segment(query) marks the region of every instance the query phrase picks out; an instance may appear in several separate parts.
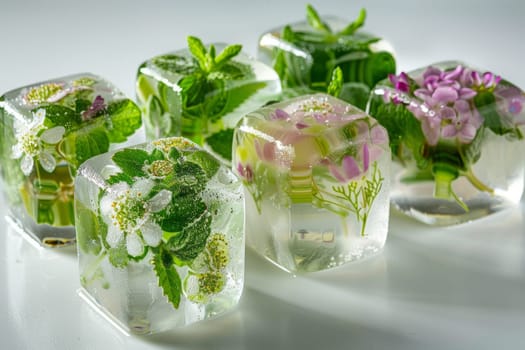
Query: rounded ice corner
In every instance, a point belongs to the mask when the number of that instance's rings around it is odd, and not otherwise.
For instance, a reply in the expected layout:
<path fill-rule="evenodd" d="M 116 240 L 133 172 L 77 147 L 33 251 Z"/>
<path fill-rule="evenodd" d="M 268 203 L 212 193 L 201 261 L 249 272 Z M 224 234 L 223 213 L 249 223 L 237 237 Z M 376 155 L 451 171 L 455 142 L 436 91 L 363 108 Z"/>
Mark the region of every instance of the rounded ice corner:
<path fill-rule="evenodd" d="M 371 94 L 367 111 L 387 129 L 390 136 L 393 157 L 392 200 L 393 207 L 405 214 L 430 225 L 453 225 L 469 222 L 517 205 L 523 193 L 524 163 L 522 148 L 525 129 L 524 94 L 520 88 L 495 73 L 476 68 L 457 60 L 434 63 L 410 72 L 393 75 L 378 85 Z"/>

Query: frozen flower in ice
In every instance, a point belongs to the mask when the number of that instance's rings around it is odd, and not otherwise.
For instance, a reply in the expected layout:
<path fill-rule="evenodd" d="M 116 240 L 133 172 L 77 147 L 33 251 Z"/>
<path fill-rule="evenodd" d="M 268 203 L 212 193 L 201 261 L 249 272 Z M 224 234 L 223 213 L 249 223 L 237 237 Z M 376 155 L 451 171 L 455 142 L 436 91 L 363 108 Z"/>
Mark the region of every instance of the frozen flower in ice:
<path fill-rule="evenodd" d="M 244 180 L 248 182 L 252 182 L 253 180 L 253 171 L 250 165 L 249 164 L 243 165 L 243 164 L 239 162 L 237 165 L 237 171 L 238 175 L 242 177 Z"/>
<path fill-rule="evenodd" d="M 82 113 L 82 120 L 85 121 L 89 120 L 96 116 L 98 113 L 106 108 L 105 102 L 103 97 L 99 95 L 97 95 L 91 105 L 87 110 Z"/>
<path fill-rule="evenodd" d="M 410 84 L 408 76 L 405 72 L 402 72 L 402 73 L 398 75 L 391 74 L 390 73 L 388 77 L 395 89 L 401 92 L 408 93 L 410 88 Z"/>
<path fill-rule="evenodd" d="M 107 243 L 111 247 L 116 247 L 124 240 L 129 255 L 136 257 L 144 253 L 145 245 L 155 247 L 160 243 L 162 236 L 162 230 L 160 226 L 153 221 L 152 214 L 156 213 L 166 208 L 171 201 L 173 192 L 163 189 L 149 199 L 147 199 L 155 183 L 151 179 L 140 178 L 131 186 L 125 182 L 119 182 L 109 187 L 105 196 L 101 199 L 100 206 L 102 216 L 104 221 L 108 226 L 108 232 L 106 238 Z"/>
<path fill-rule="evenodd" d="M 460 100 L 455 103 L 454 109 L 448 109 L 448 115 L 442 115 L 444 120 L 449 120 L 450 124 L 443 126 L 442 131 L 442 136 L 447 138 L 454 137 L 461 143 L 470 143 L 474 138 L 478 129 L 482 123 L 481 117 L 479 115 L 476 110 L 470 108 L 469 104 L 465 101 Z"/>
<path fill-rule="evenodd" d="M 45 148 L 46 144 L 51 145 L 57 144 L 62 138 L 66 129 L 62 126 L 58 126 L 48 129 L 44 124 L 45 115 L 46 113 L 44 109 L 39 109 L 33 113 L 32 120 L 28 121 L 24 120 L 16 120 L 14 125 L 17 142 L 12 148 L 12 159 L 18 159 L 22 158 L 21 163 L 21 169 L 24 175 L 28 176 L 32 172 L 34 165 L 34 159 L 37 158 L 43 169 L 48 172 L 53 172 L 56 166 L 56 160 L 51 152 Z"/>
<path fill-rule="evenodd" d="M 64 90 L 63 84 L 55 83 L 50 83 L 31 88 L 23 97 L 24 103 L 35 106 L 46 102 L 52 96 Z"/>
<path fill-rule="evenodd" d="M 340 166 L 335 165 L 332 161 L 326 161 L 330 172 L 338 181 L 342 183 L 346 183 L 351 180 L 356 178 L 362 174 L 366 173 L 369 167 L 370 163 L 370 154 L 368 145 L 366 143 L 362 146 L 361 153 L 361 158 L 362 168 L 360 167 L 356 158 L 349 155 L 344 156 L 341 162 Z"/>

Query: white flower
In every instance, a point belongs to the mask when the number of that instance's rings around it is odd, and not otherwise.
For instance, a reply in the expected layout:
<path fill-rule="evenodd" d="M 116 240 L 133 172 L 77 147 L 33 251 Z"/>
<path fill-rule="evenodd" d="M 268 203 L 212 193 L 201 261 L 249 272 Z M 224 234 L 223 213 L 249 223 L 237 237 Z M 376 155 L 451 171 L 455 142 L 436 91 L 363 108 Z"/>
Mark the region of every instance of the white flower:
<path fill-rule="evenodd" d="M 129 255 L 136 257 L 144 254 L 144 245 L 155 247 L 160 243 L 162 236 L 162 230 L 160 226 L 152 221 L 151 214 L 161 211 L 171 202 L 172 196 L 172 192 L 166 190 L 162 190 L 156 194 L 149 200 L 145 200 L 151 191 L 154 185 L 152 180 L 143 178 L 136 181 L 131 187 L 125 182 L 121 182 L 113 185 L 108 188 L 107 193 L 101 200 L 100 204 L 101 214 L 104 221 L 108 226 L 108 232 L 106 238 L 107 243 L 111 247 L 117 247 L 124 239 Z"/>
<path fill-rule="evenodd" d="M 38 109 L 33 115 L 32 120 L 26 121 L 16 120 L 14 125 L 17 142 L 12 148 L 12 159 L 18 159 L 22 158 L 21 163 L 21 170 L 27 177 L 33 169 L 34 165 L 34 157 L 38 159 L 43 169 L 49 172 L 53 172 L 56 166 L 56 161 L 52 154 L 46 149 L 44 144 L 55 145 L 61 140 L 65 132 L 64 126 L 58 126 L 48 129 L 44 125 L 45 113 L 45 109 Z"/>

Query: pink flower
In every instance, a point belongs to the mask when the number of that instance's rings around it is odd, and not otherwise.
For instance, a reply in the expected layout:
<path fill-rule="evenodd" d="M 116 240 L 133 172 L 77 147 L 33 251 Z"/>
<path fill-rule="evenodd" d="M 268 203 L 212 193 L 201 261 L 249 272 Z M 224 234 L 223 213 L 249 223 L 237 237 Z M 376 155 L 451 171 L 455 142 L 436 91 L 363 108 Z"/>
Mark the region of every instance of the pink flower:
<path fill-rule="evenodd" d="M 470 143 L 476 135 L 478 128 L 481 126 L 482 122 L 481 118 L 475 109 L 471 109 L 469 105 L 466 101 L 459 100 L 455 104 L 455 110 L 451 109 L 444 118 L 451 121 L 451 123 L 444 126 L 442 130 L 442 136 L 447 138 L 456 137 L 459 142 L 466 143 Z"/>
<path fill-rule="evenodd" d="M 401 92 L 408 93 L 410 88 L 410 84 L 408 75 L 404 72 L 397 76 L 393 74 L 389 74 L 388 78 L 389 78 L 395 89 Z"/>
<path fill-rule="evenodd" d="M 341 183 L 346 183 L 351 180 L 363 174 L 368 170 L 370 163 L 370 154 L 369 149 L 367 144 L 365 143 L 362 148 L 361 154 L 362 162 L 362 170 L 359 166 L 357 161 L 354 157 L 347 155 L 342 158 L 341 166 L 336 166 L 333 162 L 329 161 L 325 161 L 331 174 Z"/>
<path fill-rule="evenodd" d="M 240 163 L 238 163 L 237 166 L 237 173 L 248 182 L 252 182 L 253 180 L 253 171 L 250 166 L 251 165 L 244 165 Z"/>

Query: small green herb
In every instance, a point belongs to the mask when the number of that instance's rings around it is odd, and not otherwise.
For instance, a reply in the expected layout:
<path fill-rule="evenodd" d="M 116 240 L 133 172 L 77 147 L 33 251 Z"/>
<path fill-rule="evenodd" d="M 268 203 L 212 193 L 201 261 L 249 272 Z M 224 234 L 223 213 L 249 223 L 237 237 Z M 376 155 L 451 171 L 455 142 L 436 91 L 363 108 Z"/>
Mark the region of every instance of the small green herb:
<path fill-rule="evenodd" d="M 233 129 L 226 129 L 213 134 L 206 139 L 206 143 L 210 146 L 213 151 L 225 159 L 230 160 L 232 156 L 232 152 L 231 145 L 233 141 Z"/>
<path fill-rule="evenodd" d="M 181 280 L 179 275 L 174 265 L 173 259 L 170 253 L 162 247 L 161 247 L 159 252 L 153 257 L 152 262 L 156 276 L 158 277 L 158 285 L 163 289 L 163 294 L 167 297 L 169 302 L 176 308 L 178 308 L 180 303 L 182 291 Z"/>

